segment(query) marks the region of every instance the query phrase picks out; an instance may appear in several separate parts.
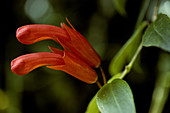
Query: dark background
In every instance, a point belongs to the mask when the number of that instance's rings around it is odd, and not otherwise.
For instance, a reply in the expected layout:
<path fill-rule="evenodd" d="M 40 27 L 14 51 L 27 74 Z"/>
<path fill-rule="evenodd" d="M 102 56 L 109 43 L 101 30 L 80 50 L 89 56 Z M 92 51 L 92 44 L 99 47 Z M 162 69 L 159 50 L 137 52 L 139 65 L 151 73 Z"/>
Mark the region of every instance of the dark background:
<path fill-rule="evenodd" d="M 75 28 L 89 40 L 92 45 L 100 55 L 102 59 L 102 67 L 103 67 L 108 79 L 110 78 L 108 68 L 110 61 L 122 46 L 129 38 L 132 35 L 141 6 L 141 0 L 127 0 L 126 6 L 127 16 L 124 17 L 117 13 L 111 1 L 109 0 L 37 0 L 4 0 L 1 6 L 0 47 L 0 86 L 1 96 L 4 96 L 4 100 L 0 97 L 0 103 L 3 103 L 5 107 L 0 107 L 0 113 L 73 113 L 80 113 L 85 112 L 88 103 L 98 90 L 97 84 L 90 85 L 80 81 L 73 77 L 61 71 L 51 70 L 44 67 L 39 68 L 24 76 L 19 76 L 12 73 L 10 69 L 10 64 L 11 60 L 19 56 L 27 53 L 48 51 L 48 45 L 55 47 L 59 47 L 58 44 L 50 40 L 42 41 L 32 45 L 24 45 L 17 41 L 15 34 L 17 28 L 23 25 L 38 23 L 55 25 L 59 26 L 61 22 L 66 22 L 64 17 L 67 17 Z M 133 92 L 137 113 L 146 113 L 149 109 L 157 71 L 156 70 L 158 55 L 161 50 L 157 48 L 144 48 L 141 53 L 141 68 L 144 73 L 140 73 L 133 70 L 124 78 L 129 84 Z M 170 102 L 168 101 L 165 107 L 164 113 L 168 113 Z"/>

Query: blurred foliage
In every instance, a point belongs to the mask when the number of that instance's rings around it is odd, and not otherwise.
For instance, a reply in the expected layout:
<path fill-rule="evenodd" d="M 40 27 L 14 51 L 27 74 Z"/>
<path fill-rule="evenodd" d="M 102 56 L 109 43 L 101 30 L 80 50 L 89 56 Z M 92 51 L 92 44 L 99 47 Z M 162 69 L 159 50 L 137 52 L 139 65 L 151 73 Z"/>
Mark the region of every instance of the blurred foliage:
<path fill-rule="evenodd" d="M 9 105 L 9 100 L 7 95 L 4 91 L 0 89 L 0 111 L 7 109 Z"/>
<path fill-rule="evenodd" d="M 10 0 L 2 2 L 1 12 L 2 20 L 1 18 L 0 39 L 0 81 L 0 113 L 28 113 L 32 112 L 41 113 L 81 113 L 86 111 L 86 107 L 93 96 L 94 96 L 98 89 L 97 85 L 95 84 L 90 85 L 82 82 L 71 76 L 61 71 L 51 70 L 44 67 L 39 68 L 24 76 L 19 76 L 12 73 L 10 69 L 10 61 L 18 56 L 28 53 L 35 52 L 49 51 L 48 47 L 49 45 L 54 47 L 61 48 L 56 42 L 50 40 L 42 41 L 32 45 L 24 45 L 18 42 L 15 35 L 16 29 L 22 25 L 31 24 L 43 24 L 60 25 L 60 22 L 66 22 L 64 17 L 67 17 L 75 28 L 89 40 L 92 45 L 100 55 L 102 58 L 102 65 L 107 75 L 107 78 L 111 78 L 108 72 L 108 66 L 111 60 L 132 34 L 134 29 L 142 1 L 130 0 L 122 0 L 124 5 L 123 9 L 116 9 L 114 2 L 119 0 Z M 156 66 L 159 54 L 161 50 L 157 48 L 142 49 L 141 61 L 141 65 L 144 73 L 141 74 L 134 70 L 131 71 L 131 76 L 125 77 L 132 89 L 135 100 L 136 109 L 138 113 L 143 113 L 148 111 L 153 90 L 157 66 Z M 165 108 L 164 113 L 168 113 L 169 107 Z M 165 106 L 170 105 L 169 99 Z M 125 14 L 127 16 L 121 16 Z"/>
<path fill-rule="evenodd" d="M 155 87 L 153 92 L 151 104 L 149 111 L 149 113 L 159 113 L 163 112 L 164 108 L 165 110 L 164 105 L 165 105 L 169 95 L 170 87 L 170 54 L 168 53 L 162 52 L 159 57 L 158 66 L 158 75 L 155 83 Z"/>

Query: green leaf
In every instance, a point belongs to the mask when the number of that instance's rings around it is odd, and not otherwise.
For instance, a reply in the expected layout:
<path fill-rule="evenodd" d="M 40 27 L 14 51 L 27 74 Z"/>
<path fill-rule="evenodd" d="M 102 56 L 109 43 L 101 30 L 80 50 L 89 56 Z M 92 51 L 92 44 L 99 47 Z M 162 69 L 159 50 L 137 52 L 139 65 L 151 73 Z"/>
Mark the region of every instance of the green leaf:
<path fill-rule="evenodd" d="M 96 100 L 96 95 L 95 95 L 90 102 L 85 113 L 99 113 L 100 112 L 97 105 Z"/>
<path fill-rule="evenodd" d="M 126 4 L 126 0 L 113 0 L 113 5 L 114 3 L 115 8 L 122 16 L 126 16 L 125 6 Z"/>
<path fill-rule="evenodd" d="M 97 94 L 97 104 L 101 113 L 136 113 L 133 97 L 131 90 L 129 86 L 126 82 L 126 81 L 119 79 L 115 79 L 115 80 L 108 84 L 107 84 L 101 88 Z"/>
<path fill-rule="evenodd" d="M 147 23 L 145 22 L 143 22 L 138 28 L 135 32 L 125 44 L 121 49 L 112 60 L 109 67 L 109 71 L 111 75 L 114 75 L 120 72 L 121 72 L 125 65 L 126 64 L 131 60 L 139 45 L 141 40 L 141 34 L 144 28 L 146 27 Z"/>
<path fill-rule="evenodd" d="M 166 14 L 170 19 L 170 1 L 165 1 L 165 2 L 161 4 L 159 9 L 159 13 Z"/>
<path fill-rule="evenodd" d="M 120 78 L 122 74 L 123 73 L 118 73 L 116 74 L 110 78 L 107 82 L 107 83 L 111 83 L 112 81 L 116 79 L 120 79 Z"/>
<path fill-rule="evenodd" d="M 170 52 L 170 19 L 167 15 L 163 14 L 159 14 L 158 17 L 155 22 L 154 22 L 148 27 L 143 36 L 142 43 L 144 44 L 142 45 L 148 47 L 153 46 L 158 47 L 169 52 Z"/>

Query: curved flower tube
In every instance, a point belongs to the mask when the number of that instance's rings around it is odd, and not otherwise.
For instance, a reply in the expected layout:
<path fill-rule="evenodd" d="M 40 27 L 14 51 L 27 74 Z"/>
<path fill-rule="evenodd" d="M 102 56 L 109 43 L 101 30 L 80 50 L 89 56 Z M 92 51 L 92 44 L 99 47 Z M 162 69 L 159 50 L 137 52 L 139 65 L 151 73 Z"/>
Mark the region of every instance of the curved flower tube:
<path fill-rule="evenodd" d="M 57 54 L 48 52 L 42 52 L 38 53 L 34 53 L 23 55 L 18 57 L 13 60 L 12 60 L 11 64 L 11 68 L 12 72 L 13 72 L 18 75 L 24 75 L 28 73 L 36 68 L 47 65 L 63 65 L 65 64 L 63 59 L 63 55 L 58 53 Z"/>
<path fill-rule="evenodd" d="M 59 27 L 51 25 L 37 25 L 35 24 L 31 25 L 26 25 L 21 27 L 17 29 L 16 34 L 17 39 L 22 43 L 25 44 L 32 44 L 42 40 L 51 39 L 55 40 L 56 41 L 57 41 L 59 37 L 61 41 L 62 40 L 69 41 L 71 40 L 67 32 L 63 29 Z"/>
<path fill-rule="evenodd" d="M 78 32 L 74 29 L 68 20 L 67 20 L 70 25 L 72 28 L 72 29 L 63 23 L 61 24 L 61 28 L 59 27 L 54 26 L 50 25 L 28 25 L 18 28 L 17 33 L 17 38 L 21 43 L 26 44 L 30 44 L 43 40 L 48 39 L 52 39 L 60 43 L 65 48 L 69 49 L 72 53 L 76 55 L 83 60 L 89 65 L 92 67 L 98 68 L 99 67 L 101 62 L 101 58 L 99 56 L 87 40 L 86 38 L 85 38 Z"/>
<path fill-rule="evenodd" d="M 87 83 L 94 83 L 96 82 L 98 77 L 97 76 L 96 72 L 87 64 L 83 61 L 67 50 L 63 51 L 55 48 L 49 47 L 54 53 L 47 52 L 35 53 L 28 54 L 20 56 L 15 59 L 11 62 L 11 71 L 18 75 L 24 75 L 37 68 L 43 66 L 47 66 L 47 67 L 52 69 L 59 70 L 63 71 Z"/>

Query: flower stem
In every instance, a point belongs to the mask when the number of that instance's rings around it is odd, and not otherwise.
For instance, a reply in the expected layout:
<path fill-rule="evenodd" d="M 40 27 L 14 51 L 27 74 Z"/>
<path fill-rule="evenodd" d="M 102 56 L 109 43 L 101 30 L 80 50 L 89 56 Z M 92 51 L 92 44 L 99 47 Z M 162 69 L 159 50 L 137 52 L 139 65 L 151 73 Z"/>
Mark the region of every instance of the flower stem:
<path fill-rule="evenodd" d="M 106 84 L 107 83 L 105 74 L 101 66 L 99 67 L 103 78 L 103 83 Z"/>
<path fill-rule="evenodd" d="M 96 84 L 97 84 L 99 88 L 103 88 L 102 87 L 101 83 L 97 80 Z"/>

